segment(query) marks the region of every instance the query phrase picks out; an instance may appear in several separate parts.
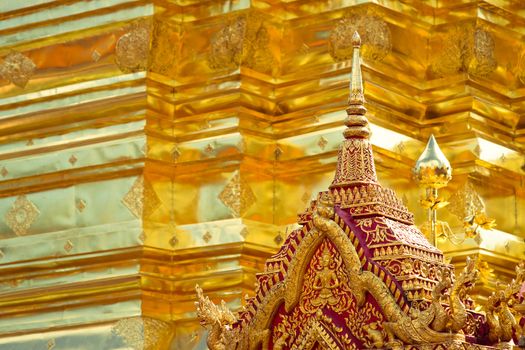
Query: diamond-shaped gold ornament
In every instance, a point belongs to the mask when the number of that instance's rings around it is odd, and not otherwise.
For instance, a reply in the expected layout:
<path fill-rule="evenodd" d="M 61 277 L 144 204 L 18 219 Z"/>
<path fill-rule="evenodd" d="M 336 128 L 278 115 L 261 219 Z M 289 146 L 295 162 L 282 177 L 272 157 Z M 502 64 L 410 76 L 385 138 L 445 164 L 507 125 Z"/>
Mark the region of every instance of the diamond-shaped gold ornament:
<path fill-rule="evenodd" d="M 319 140 L 318 141 L 317 145 L 322 149 L 320 150 L 324 150 L 326 146 L 328 143 L 327 139 L 322 136 L 321 136 Z"/>
<path fill-rule="evenodd" d="M 71 155 L 69 159 L 68 160 L 71 165 L 74 166 L 77 161 L 78 161 L 78 159 L 75 155 Z"/>
<path fill-rule="evenodd" d="M 171 153 L 172 159 L 173 159 L 175 163 L 181 155 L 181 151 L 175 146 L 172 150 Z"/>
<path fill-rule="evenodd" d="M 240 235 L 244 238 L 246 238 L 247 237 L 249 232 L 248 231 L 246 227 L 245 227 L 241 230 Z"/>
<path fill-rule="evenodd" d="M 209 231 L 206 231 L 204 235 L 202 237 L 206 244 L 207 243 L 212 239 L 212 236 Z"/>
<path fill-rule="evenodd" d="M 83 199 L 77 199 L 75 205 L 78 211 L 81 212 L 86 208 L 87 204 Z"/>
<path fill-rule="evenodd" d="M 101 54 L 96 50 L 95 49 L 92 53 L 91 57 L 94 62 L 98 62 L 100 60 L 101 56 Z"/>
<path fill-rule="evenodd" d="M 279 145 L 277 145 L 274 150 L 274 156 L 276 160 L 279 160 L 280 157 L 284 152 Z"/>
<path fill-rule="evenodd" d="M 12 206 L 10 210 L 5 214 L 5 223 L 19 236 L 27 234 L 27 231 L 39 215 L 40 213 L 38 209 L 33 202 L 27 199 L 25 195 L 20 195 L 15 201 Z"/>
<path fill-rule="evenodd" d="M 131 213 L 139 219 L 143 217 L 145 218 L 150 216 L 161 204 L 161 202 L 150 182 L 144 179 L 143 176 L 139 176 L 135 181 L 130 189 L 122 199 L 123 204 L 129 209 Z"/>
<path fill-rule="evenodd" d="M 175 235 L 173 235 L 171 239 L 169 241 L 170 246 L 173 248 L 178 245 L 179 241 L 177 236 Z"/>
<path fill-rule="evenodd" d="M 308 192 L 304 192 L 301 198 L 302 202 L 306 204 L 307 203 L 308 203 L 311 197 L 311 193 L 307 191 Z"/>
<path fill-rule="evenodd" d="M 69 253 L 74 247 L 74 244 L 69 240 L 68 239 L 64 245 L 64 250 Z"/>
<path fill-rule="evenodd" d="M 239 172 L 236 172 L 221 192 L 218 197 L 230 210 L 235 217 L 242 216 L 250 206 L 251 206 L 256 202 L 256 198 L 248 183 L 241 178 Z"/>

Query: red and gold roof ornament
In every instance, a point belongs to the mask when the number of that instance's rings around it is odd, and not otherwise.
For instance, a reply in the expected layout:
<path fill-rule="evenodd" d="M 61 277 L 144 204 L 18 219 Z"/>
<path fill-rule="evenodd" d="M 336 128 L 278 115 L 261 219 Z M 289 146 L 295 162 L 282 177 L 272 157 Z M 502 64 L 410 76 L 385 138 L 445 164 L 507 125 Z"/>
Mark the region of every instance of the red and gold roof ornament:
<path fill-rule="evenodd" d="M 359 55 L 361 42 L 357 31 L 353 37 L 353 61 L 344 140 L 339 150 L 335 177 L 328 191 L 320 192 L 304 213 L 299 215 L 300 228 L 290 234 L 277 253 L 267 260 L 264 271 L 258 274 L 255 296 L 248 299 L 239 313 L 232 313 L 224 304 L 214 305 L 197 285 L 197 315 L 202 325 L 209 329 L 207 343 L 210 350 L 273 349 L 480 349 L 496 349 L 518 340 L 520 334 L 518 318 L 509 306 L 522 303 L 520 288 L 525 278 L 521 264 L 516 280 L 505 289 L 489 298 L 486 314 L 475 312 L 468 294 L 479 276 L 475 261 L 469 259 L 464 269 L 455 279 L 453 266 L 445 263 L 442 252 L 429 243 L 413 222 L 413 216 L 392 191 L 378 183 L 370 141 Z"/>

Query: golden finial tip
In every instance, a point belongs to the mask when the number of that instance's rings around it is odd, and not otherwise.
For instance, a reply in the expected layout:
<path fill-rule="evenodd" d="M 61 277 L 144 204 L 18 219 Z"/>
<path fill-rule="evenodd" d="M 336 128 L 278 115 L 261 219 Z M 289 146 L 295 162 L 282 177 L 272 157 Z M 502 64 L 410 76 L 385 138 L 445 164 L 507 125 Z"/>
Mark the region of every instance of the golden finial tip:
<path fill-rule="evenodd" d="M 427 187 L 440 188 L 445 186 L 452 177 L 452 169 L 448 160 L 441 150 L 434 136 L 431 135 L 425 149 L 418 160 L 414 169 L 414 173 L 417 179 L 422 186 Z"/>
<path fill-rule="evenodd" d="M 360 36 L 357 31 L 355 31 L 352 37 L 352 42 L 354 47 L 360 47 L 361 45 L 361 40 Z"/>

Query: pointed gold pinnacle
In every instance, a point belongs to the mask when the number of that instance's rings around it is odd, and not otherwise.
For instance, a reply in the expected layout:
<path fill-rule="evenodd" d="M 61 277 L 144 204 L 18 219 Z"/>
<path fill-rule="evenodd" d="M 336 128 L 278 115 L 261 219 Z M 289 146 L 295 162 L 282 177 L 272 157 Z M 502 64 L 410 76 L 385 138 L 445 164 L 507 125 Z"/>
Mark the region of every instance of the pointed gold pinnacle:
<path fill-rule="evenodd" d="M 360 51 L 361 39 L 357 31 L 355 31 L 352 38 L 353 48 L 352 69 L 350 83 L 350 94 L 348 102 L 347 114 L 348 116 L 345 121 L 347 128 L 344 132 L 345 138 L 369 138 L 370 132 L 367 118 L 365 117 L 366 111 L 364 104 L 365 100 L 362 79 L 360 59 Z"/>

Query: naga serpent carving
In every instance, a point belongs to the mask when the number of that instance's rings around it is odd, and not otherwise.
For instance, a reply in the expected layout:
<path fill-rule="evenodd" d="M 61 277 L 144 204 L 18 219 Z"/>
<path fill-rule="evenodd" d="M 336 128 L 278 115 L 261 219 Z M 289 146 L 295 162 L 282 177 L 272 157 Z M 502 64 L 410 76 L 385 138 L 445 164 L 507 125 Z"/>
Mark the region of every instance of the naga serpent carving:
<path fill-rule="evenodd" d="M 522 291 L 525 284 L 525 262 L 521 261 L 516 267 L 516 278 L 504 288 L 492 293 L 487 300 L 485 307 L 487 324 L 489 329 L 488 338 L 489 343 L 494 344 L 501 344 L 509 342 L 519 336 L 524 334 L 522 327 L 515 316 L 518 312 L 514 308 L 519 304 L 523 303 L 523 295 Z"/>
<path fill-rule="evenodd" d="M 471 259 L 468 256 L 466 260 L 466 265 L 463 271 L 458 277 L 451 290 L 449 299 L 450 301 L 450 322 L 448 327 L 452 332 L 457 332 L 464 328 L 466 323 L 468 314 L 465 306 L 463 302 L 474 285 L 479 276 L 479 271 L 476 267 L 475 260 Z"/>
<path fill-rule="evenodd" d="M 452 332 L 459 332 L 464 328 L 467 322 L 468 313 L 463 301 L 464 301 L 478 278 L 479 272 L 476 267 L 475 261 L 467 257 L 466 262 L 466 266 L 458 277 L 453 285 L 449 270 L 445 269 L 441 270 L 441 279 L 435 287 L 432 294 L 433 299 L 431 307 L 435 309 L 435 317 L 431 324 L 432 329 L 439 332 L 445 331 Z M 450 307 L 448 313 L 442 303 L 443 299 Z M 447 293 L 450 289 L 450 293 Z"/>
<path fill-rule="evenodd" d="M 197 284 L 196 289 L 198 301 L 195 303 L 197 307 L 197 316 L 200 320 L 200 324 L 209 330 L 207 341 L 207 345 L 210 350 L 229 350 L 232 348 L 227 345 L 235 343 L 235 340 L 231 331 L 231 326 L 236 320 L 235 316 L 227 307 L 224 301 L 222 301 L 221 305 L 216 305 L 210 301 L 208 297 L 204 297 L 202 290 Z"/>
<path fill-rule="evenodd" d="M 513 337 L 513 333 L 516 328 L 517 324 L 516 320 L 508 305 L 509 298 L 503 290 L 496 291 L 498 292 L 493 292 L 488 298 L 486 306 L 486 318 L 489 328 L 488 341 L 493 344 L 498 343 L 503 343 L 511 341 Z"/>
<path fill-rule="evenodd" d="M 445 330 L 449 317 L 445 309 L 441 303 L 442 298 L 444 297 L 446 292 L 450 289 L 452 285 L 451 274 L 449 269 L 443 268 L 440 272 L 441 278 L 437 285 L 434 288 L 432 292 L 432 302 L 431 307 L 435 309 L 435 313 L 433 321 L 431 323 L 431 328 L 436 331 L 440 332 Z"/>

